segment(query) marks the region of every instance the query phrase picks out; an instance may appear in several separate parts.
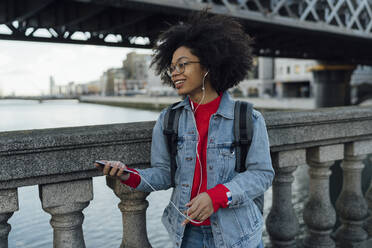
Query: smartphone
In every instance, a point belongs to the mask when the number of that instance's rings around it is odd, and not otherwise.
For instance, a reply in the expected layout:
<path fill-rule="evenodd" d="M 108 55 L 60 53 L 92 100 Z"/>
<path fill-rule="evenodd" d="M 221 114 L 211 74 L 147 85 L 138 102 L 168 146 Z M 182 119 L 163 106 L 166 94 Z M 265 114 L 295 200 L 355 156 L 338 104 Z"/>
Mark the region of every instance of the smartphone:
<path fill-rule="evenodd" d="M 106 165 L 105 162 L 98 160 L 94 161 L 94 163 L 96 163 L 102 166 L 105 166 Z M 124 169 L 124 172 L 129 173 L 134 173 L 134 172 L 127 169 Z"/>

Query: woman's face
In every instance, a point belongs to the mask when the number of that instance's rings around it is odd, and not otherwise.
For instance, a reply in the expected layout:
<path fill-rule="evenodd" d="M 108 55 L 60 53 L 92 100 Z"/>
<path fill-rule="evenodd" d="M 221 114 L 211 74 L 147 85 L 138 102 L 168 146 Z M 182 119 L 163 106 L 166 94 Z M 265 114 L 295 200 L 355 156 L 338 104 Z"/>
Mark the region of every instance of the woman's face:
<path fill-rule="evenodd" d="M 208 72 L 201 66 L 199 58 L 191 53 L 190 49 L 186 47 L 182 46 L 174 51 L 171 63 L 171 68 L 173 69 L 171 74 L 171 78 L 179 95 L 190 95 L 192 98 L 202 93 L 203 76 Z M 206 79 L 205 83 L 205 87 L 210 86 Z M 182 72 L 178 72 L 175 68 L 178 67 Z"/>

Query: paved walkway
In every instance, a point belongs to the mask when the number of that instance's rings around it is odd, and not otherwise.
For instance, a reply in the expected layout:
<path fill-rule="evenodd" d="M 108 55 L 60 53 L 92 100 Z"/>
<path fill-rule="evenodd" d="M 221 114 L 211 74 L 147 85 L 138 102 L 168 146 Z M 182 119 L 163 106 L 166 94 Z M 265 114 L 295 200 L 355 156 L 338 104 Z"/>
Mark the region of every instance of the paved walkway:
<path fill-rule="evenodd" d="M 277 98 L 237 98 L 240 100 L 248 101 L 252 103 L 253 103 L 256 108 L 280 109 L 314 109 L 315 107 L 315 99 L 313 98 L 281 98 L 283 99 Z"/>
<path fill-rule="evenodd" d="M 127 97 L 129 96 L 115 96 L 111 97 L 97 96 L 83 96 L 80 98 L 82 101 L 99 103 L 101 102 L 112 103 L 115 105 L 128 103 L 131 107 L 135 104 L 147 106 L 151 105 L 156 106 L 162 108 L 168 105 L 181 100 L 181 97 L 152 97 L 141 95 Z M 255 108 L 271 109 L 273 110 L 278 109 L 315 109 L 315 98 L 236 98 L 240 100 L 251 102 Z M 372 100 L 368 100 L 359 105 L 363 106 L 372 106 Z"/>
<path fill-rule="evenodd" d="M 315 104 L 315 100 L 312 98 L 285 98 L 281 99 L 277 98 L 237 98 L 237 99 L 250 102 L 254 104 L 255 108 L 280 109 L 314 109 Z M 134 96 L 130 97 L 124 96 L 106 97 L 100 96 L 82 96 L 81 99 L 83 101 L 95 102 L 97 103 L 102 102 L 125 103 L 144 103 L 148 104 L 161 105 L 165 104 L 168 105 L 182 99 L 179 97 L 160 97 L 138 96 Z"/>

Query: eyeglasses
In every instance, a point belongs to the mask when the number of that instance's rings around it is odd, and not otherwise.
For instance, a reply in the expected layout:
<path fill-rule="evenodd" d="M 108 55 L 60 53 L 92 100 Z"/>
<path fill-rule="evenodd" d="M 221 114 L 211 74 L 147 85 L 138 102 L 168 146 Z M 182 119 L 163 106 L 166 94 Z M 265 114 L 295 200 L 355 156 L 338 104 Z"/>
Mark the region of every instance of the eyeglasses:
<path fill-rule="evenodd" d="M 177 62 L 176 65 L 171 65 L 167 68 L 167 72 L 166 70 L 168 76 L 171 77 L 172 77 L 172 74 L 174 71 L 175 70 L 180 74 L 184 73 L 186 65 L 193 63 L 200 63 L 200 61 L 186 61 L 184 62 Z"/>

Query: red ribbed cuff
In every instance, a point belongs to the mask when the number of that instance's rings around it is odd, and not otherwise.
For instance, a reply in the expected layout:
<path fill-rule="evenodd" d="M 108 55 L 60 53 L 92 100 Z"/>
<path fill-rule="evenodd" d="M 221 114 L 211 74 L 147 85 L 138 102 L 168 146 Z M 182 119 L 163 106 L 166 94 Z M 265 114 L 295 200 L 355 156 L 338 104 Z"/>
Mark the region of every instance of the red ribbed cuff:
<path fill-rule="evenodd" d="M 206 191 L 210 197 L 212 201 L 214 210 L 214 212 L 217 212 L 219 208 L 226 208 L 228 205 L 228 201 L 227 192 L 229 192 L 229 189 L 222 184 L 219 184 L 212 188 Z"/>
<path fill-rule="evenodd" d="M 129 177 L 126 181 L 120 180 L 121 182 L 122 183 L 127 185 L 133 188 L 135 188 L 139 185 L 141 181 L 141 178 L 138 174 L 138 171 L 134 169 L 130 168 L 127 169 L 131 171 L 132 171 L 137 173 L 137 174 L 130 173 Z"/>

